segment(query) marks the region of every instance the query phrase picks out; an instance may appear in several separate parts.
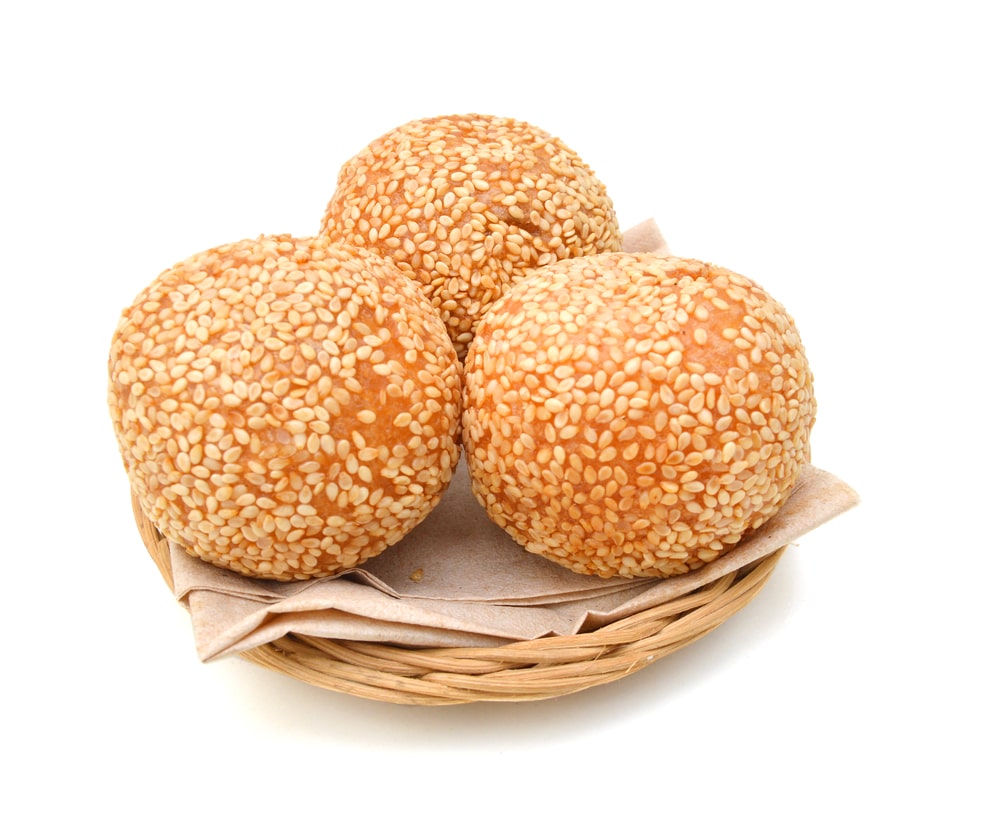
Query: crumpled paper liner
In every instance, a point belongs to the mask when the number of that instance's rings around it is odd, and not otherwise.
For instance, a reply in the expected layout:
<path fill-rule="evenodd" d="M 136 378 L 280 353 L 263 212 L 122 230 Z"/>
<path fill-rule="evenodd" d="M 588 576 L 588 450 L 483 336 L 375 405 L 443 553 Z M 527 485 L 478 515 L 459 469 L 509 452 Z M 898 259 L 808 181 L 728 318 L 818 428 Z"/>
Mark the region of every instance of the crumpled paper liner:
<path fill-rule="evenodd" d="M 170 544 L 175 594 L 190 610 L 198 656 L 204 661 L 266 644 L 290 632 L 322 638 L 389 643 L 412 647 L 498 646 L 513 641 L 586 631 L 675 599 L 774 552 L 858 503 L 857 494 L 837 477 L 807 464 L 792 495 L 774 518 L 744 538 L 735 549 L 697 571 L 667 579 L 604 579 L 579 575 L 521 548 L 487 517 L 472 495 L 463 460 L 441 502 L 425 521 L 399 543 L 362 565 L 335 578 L 289 583 L 248 579 L 191 557 L 178 545 Z"/>
<path fill-rule="evenodd" d="M 849 486 L 830 474 L 806 464 L 791 497 L 772 520 L 746 536 L 735 549 L 695 572 L 667 579 L 598 578 L 580 575 L 521 548 L 503 530 L 491 522 L 473 496 L 463 460 L 436 510 L 403 540 L 361 566 L 333 578 L 287 583 L 249 579 L 210 565 L 187 554 L 178 544 L 170 543 L 174 595 L 190 610 L 197 653 L 205 661 L 245 651 L 292 633 L 328 639 L 389 643 L 409 647 L 495 646 L 552 635 L 569 635 L 587 631 L 677 598 L 772 553 L 856 504 L 859 498 Z M 651 219 L 625 232 L 627 250 L 670 253 L 655 223 Z"/>

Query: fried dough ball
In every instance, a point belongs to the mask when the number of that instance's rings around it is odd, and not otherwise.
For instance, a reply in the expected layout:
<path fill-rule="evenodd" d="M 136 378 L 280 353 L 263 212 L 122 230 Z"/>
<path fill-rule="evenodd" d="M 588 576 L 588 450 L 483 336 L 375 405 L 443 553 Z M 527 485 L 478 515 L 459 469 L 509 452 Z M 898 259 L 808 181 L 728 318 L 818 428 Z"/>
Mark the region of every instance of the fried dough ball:
<path fill-rule="evenodd" d="M 335 192 L 324 216 L 322 231 L 335 239 L 370 248 L 388 257 L 413 277 L 441 313 L 462 360 L 482 312 L 522 274 L 557 260 L 622 249 L 622 234 L 605 187 L 582 160 L 560 140 L 534 126 L 514 119 L 475 115 L 421 119 L 400 126 L 377 139 L 341 168 Z"/>
<path fill-rule="evenodd" d="M 384 259 L 361 249 L 274 235 L 230 244 L 199 253 L 160 274 L 123 313 L 113 338 L 109 364 L 109 406 L 123 461 L 141 509 L 162 533 L 205 561 L 249 576 L 286 581 L 326 576 L 359 564 L 398 541 L 432 510 L 449 482 L 459 453 L 460 367 L 441 318 L 413 283 Z"/>
<path fill-rule="evenodd" d="M 770 518 L 787 498 L 809 454 L 809 437 L 815 414 L 812 378 L 796 326 L 781 305 L 750 279 L 699 261 L 642 254 L 611 253 L 556 263 L 544 274 L 520 280 L 484 315 L 465 364 L 463 436 L 474 492 L 490 517 L 524 547 L 582 574 L 663 577 L 689 572 L 726 553 L 747 532 Z"/>

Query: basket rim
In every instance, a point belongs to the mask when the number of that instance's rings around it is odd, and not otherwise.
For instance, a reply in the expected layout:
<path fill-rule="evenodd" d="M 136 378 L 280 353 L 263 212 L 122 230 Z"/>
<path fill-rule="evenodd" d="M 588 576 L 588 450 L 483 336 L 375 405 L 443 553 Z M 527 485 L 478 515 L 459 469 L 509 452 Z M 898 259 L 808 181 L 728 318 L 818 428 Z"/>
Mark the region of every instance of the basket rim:
<path fill-rule="evenodd" d="M 382 643 L 320 638 L 293 633 L 237 655 L 245 660 L 316 687 L 373 700 L 406 705 L 452 705 L 482 701 L 533 701 L 563 696 L 626 677 L 704 637 L 750 603 L 769 580 L 787 547 L 783 546 L 763 558 L 681 596 L 585 632 L 513 641 L 496 647 L 405 647 Z M 140 536 L 168 588 L 173 592 L 171 560 L 167 540 L 143 512 L 134 492 L 131 504 Z"/>

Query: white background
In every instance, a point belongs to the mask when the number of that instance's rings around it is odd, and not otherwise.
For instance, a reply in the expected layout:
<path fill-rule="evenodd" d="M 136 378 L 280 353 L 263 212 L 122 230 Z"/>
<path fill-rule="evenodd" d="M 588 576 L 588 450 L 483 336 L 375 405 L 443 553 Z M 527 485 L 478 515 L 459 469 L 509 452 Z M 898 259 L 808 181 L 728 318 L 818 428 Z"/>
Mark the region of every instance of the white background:
<path fill-rule="evenodd" d="M 0 195 L 3 406 L 3 748 L 12 755 L 0 771 L 7 817 L 73 816 L 92 806 L 104 817 L 205 816 L 464 816 L 877 817 L 998 817 L 1000 801 L 990 783 L 997 768 L 997 411 L 989 386 L 997 375 L 998 95 L 1000 61 L 987 3 L 548 3 L 304 4 L 22 4 L 0 15 Z M 757 279 L 787 306 L 802 330 L 816 377 L 820 413 L 813 439 L 813 461 L 857 488 L 864 503 L 801 540 L 752 605 L 700 642 L 622 681 L 549 702 L 404 708 L 316 689 L 236 659 L 205 665 L 195 659 L 186 613 L 174 603 L 138 538 L 105 404 L 106 356 L 118 312 L 162 269 L 199 250 L 259 233 L 315 233 L 341 164 L 374 137 L 412 118 L 470 111 L 524 118 L 565 139 L 606 182 L 624 227 L 653 216 L 676 252 L 723 265 Z"/>

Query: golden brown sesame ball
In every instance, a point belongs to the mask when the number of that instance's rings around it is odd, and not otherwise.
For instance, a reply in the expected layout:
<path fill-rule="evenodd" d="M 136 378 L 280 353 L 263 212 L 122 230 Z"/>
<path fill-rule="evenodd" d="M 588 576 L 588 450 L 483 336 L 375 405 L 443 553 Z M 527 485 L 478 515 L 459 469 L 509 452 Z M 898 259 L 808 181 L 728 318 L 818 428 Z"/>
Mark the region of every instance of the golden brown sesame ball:
<path fill-rule="evenodd" d="M 748 278 L 698 261 L 641 254 L 614 253 L 556 263 L 543 275 L 522 279 L 484 315 L 466 361 L 463 435 L 474 492 L 490 517 L 526 548 L 582 574 L 667 577 L 699 567 L 729 550 L 745 532 L 768 520 L 788 496 L 809 453 L 809 435 L 815 412 L 812 378 L 797 329 L 781 305 Z"/>
<path fill-rule="evenodd" d="M 462 360 L 481 314 L 519 275 L 557 260 L 622 249 L 622 237 L 607 190 L 583 161 L 560 140 L 534 126 L 508 118 L 468 115 L 439 117 L 408 122 L 377 139 L 341 168 L 336 189 L 325 214 L 322 230 L 330 236 L 381 252 L 414 277 L 442 315 Z"/>
<path fill-rule="evenodd" d="M 414 284 L 388 262 L 361 249 L 278 236 L 238 242 L 197 254 L 159 275 L 124 312 L 113 338 L 110 359 L 109 405 L 123 460 L 142 509 L 160 531 L 205 561 L 251 576 L 280 580 L 318 578 L 361 563 L 398 541 L 431 511 L 450 480 L 458 455 L 461 368 L 440 317 Z"/>

